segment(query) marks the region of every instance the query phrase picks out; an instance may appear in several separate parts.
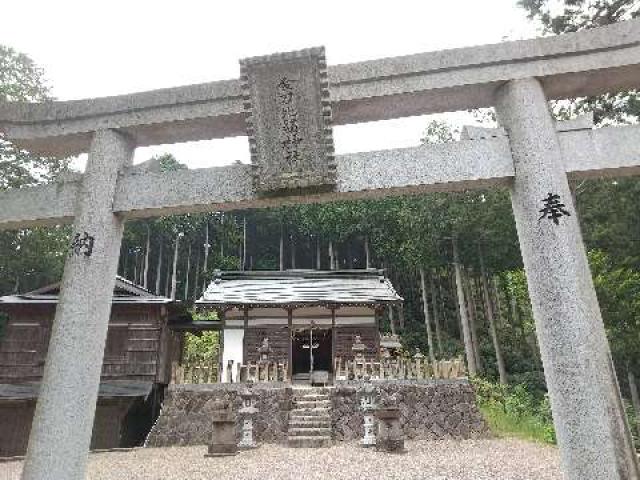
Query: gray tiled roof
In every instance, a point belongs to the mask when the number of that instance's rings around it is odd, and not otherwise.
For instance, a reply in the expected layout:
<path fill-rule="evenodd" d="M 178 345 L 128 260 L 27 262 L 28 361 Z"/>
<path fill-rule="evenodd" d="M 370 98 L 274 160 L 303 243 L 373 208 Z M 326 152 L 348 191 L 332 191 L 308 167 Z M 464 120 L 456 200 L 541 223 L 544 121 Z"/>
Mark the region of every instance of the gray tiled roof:
<path fill-rule="evenodd" d="M 168 298 L 154 295 L 142 287 L 120 276 L 117 276 L 113 296 L 112 303 L 127 304 L 167 304 L 173 301 Z M 60 282 L 58 282 L 23 294 L 9 295 L 0 297 L 0 304 L 57 304 L 60 290 Z"/>
<path fill-rule="evenodd" d="M 340 270 L 336 271 L 294 270 L 271 272 L 258 271 L 246 272 L 219 272 L 202 297 L 197 303 L 201 305 L 262 305 L 260 306 L 339 304 L 346 305 L 390 303 L 402 301 L 389 280 L 383 276 L 383 271 L 372 269 L 368 270 Z"/>

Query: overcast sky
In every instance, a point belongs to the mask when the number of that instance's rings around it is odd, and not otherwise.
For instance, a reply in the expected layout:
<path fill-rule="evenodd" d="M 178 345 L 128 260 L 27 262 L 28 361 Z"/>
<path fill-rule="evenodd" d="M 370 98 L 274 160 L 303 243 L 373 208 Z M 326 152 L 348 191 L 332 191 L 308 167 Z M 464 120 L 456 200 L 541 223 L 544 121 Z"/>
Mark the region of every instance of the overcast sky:
<path fill-rule="evenodd" d="M 0 43 L 27 54 L 44 69 L 54 96 L 61 100 L 106 96 L 239 77 L 239 58 L 324 45 L 329 65 L 459 47 L 533 37 L 537 32 L 514 0 L 386 0 L 296 1 L 272 0 L 178 1 L 114 0 L 97 2 L 90 0 L 22 0 L 4 3 L 1 9 Z M 337 153 L 416 145 L 427 121 L 423 116 L 406 119 L 338 127 L 333 129 Z M 249 155 L 246 137 L 136 149 L 136 161 L 143 161 L 156 153 L 171 152 L 191 168 L 228 164 L 235 160 L 248 161 Z M 458 114 L 453 120 L 461 123 L 465 118 Z"/>

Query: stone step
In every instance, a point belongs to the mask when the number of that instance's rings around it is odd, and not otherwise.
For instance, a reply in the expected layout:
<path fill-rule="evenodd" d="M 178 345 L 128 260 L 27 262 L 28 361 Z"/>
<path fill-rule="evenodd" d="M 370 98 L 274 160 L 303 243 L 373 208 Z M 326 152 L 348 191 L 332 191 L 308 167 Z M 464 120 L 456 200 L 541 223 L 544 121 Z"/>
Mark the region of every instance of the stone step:
<path fill-rule="evenodd" d="M 289 430 L 296 428 L 326 428 L 331 429 L 331 422 L 325 422 L 303 421 L 299 421 L 293 420 L 289 422 Z"/>
<path fill-rule="evenodd" d="M 329 414 L 321 415 L 315 415 L 295 414 L 292 411 L 289 418 L 289 422 L 296 421 L 307 421 L 320 422 L 324 422 L 331 423 L 331 418 Z"/>
<path fill-rule="evenodd" d="M 330 401 L 330 396 L 326 394 L 307 394 L 303 395 L 294 395 L 292 399 L 296 402 L 301 401 Z"/>
<path fill-rule="evenodd" d="M 332 403 L 328 400 L 322 400 L 318 401 L 314 400 L 304 400 L 300 401 L 294 401 L 294 408 L 330 408 Z"/>
<path fill-rule="evenodd" d="M 293 387 L 293 393 L 294 397 L 296 396 L 311 395 L 330 395 L 334 387 Z"/>
<path fill-rule="evenodd" d="M 331 446 L 331 438 L 327 436 L 326 437 L 320 436 L 313 436 L 309 437 L 299 436 L 294 437 L 288 437 L 288 446 L 292 448 L 325 448 Z"/>
<path fill-rule="evenodd" d="M 324 416 L 329 414 L 329 409 L 325 408 L 296 408 L 290 411 L 290 416 Z"/>
<path fill-rule="evenodd" d="M 293 437 L 315 437 L 319 436 L 324 437 L 331 437 L 331 428 L 289 428 L 288 432 L 289 440 Z"/>

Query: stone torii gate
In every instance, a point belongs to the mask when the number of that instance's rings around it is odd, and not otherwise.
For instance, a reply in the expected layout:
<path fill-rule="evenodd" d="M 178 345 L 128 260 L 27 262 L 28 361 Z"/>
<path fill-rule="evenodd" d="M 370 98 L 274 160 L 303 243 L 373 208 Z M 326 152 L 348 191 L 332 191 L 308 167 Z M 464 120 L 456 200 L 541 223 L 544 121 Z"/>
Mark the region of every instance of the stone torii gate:
<path fill-rule="evenodd" d="M 605 93 L 640 87 L 640 21 L 629 21 L 606 27 L 554 37 L 421 54 L 327 67 L 322 48 L 243 60 L 240 79 L 98 99 L 38 104 L 0 104 L 0 130 L 16 144 L 35 153 L 71 155 L 89 151 L 85 174 L 47 185 L 0 192 L 0 229 L 73 222 L 72 250 L 65 266 L 62 287 L 22 478 L 79 480 L 85 474 L 114 280 L 125 219 L 173 214 L 412 193 L 507 186 L 510 190 L 564 470 L 569 480 L 640 478 L 568 181 L 573 178 L 640 174 L 640 126 L 594 129 L 585 121 L 555 123 L 549 112 L 547 100 Z M 495 105 L 502 130 L 468 130 L 462 141 L 455 143 L 334 156 L 330 126 Z M 135 147 L 234 136 L 248 134 L 253 164 L 166 173 L 143 173 L 130 165 Z M 546 207 L 561 217 L 539 217 Z"/>

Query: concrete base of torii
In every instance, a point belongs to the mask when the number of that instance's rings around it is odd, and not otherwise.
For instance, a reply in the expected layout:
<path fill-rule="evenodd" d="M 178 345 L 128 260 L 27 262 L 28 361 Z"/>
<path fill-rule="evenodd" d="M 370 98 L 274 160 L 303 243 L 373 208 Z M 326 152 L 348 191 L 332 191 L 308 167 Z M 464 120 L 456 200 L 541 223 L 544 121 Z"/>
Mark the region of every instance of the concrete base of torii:
<path fill-rule="evenodd" d="M 92 143 L 87 166 L 79 196 L 73 230 L 84 237 L 84 231 L 94 238 L 92 251 L 81 247 L 76 254 L 72 252 L 66 261 L 60 295 L 31 433 L 22 478 L 26 480 L 82 480 L 85 474 L 91 438 L 103 358 L 124 224 L 122 219 L 113 214 L 112 208 L 118 174 L 121 168 L 130 164 L 132 160 L 133 147 L 125 137 L 115 131 L 103 130 L 95 133 Z"/>
<path fill-rule="evenodd" d="M 563 158 L 555 127 L 542 86 L 538 80 L 531 78 L 509 82 L 498 91 L 496 108 L 500 122 L 508 132 L 515 170 L 515 177 L 511 196 L 537 331 L 563 466 L 568 480 L 627 480 L 640 478 L 638 464 L 621 401 L 617 382 L 576 213 L 563 162 Z M 540 218 L 545 199 L 551 193 L 557 195 L 569 214 L 556 218 Z"/>

